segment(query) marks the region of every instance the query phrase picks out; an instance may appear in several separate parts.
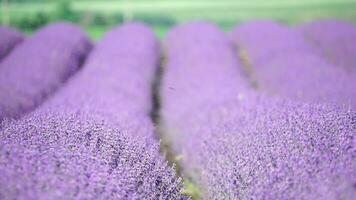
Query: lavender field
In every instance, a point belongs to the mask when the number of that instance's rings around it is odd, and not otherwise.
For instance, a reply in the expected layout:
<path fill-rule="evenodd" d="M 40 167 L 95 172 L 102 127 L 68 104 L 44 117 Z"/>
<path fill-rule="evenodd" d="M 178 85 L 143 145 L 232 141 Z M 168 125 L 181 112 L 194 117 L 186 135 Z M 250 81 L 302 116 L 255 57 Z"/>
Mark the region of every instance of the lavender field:
<path fill-rule="evenodd" d="M 140 22 L 127 22 L 110 29 L 97 41 L 91 41 L 87 35 L 79 26 L 69 22 L 57 22 L 41 27 L 31 36 L 27 36 L 17 29 L 0 26 L 0 200 L 94 199 L 181 200 L 185 199 L 224 200 L 247 199 L 286 200 L 354 200 L 356 196 L 356 27 L 353 23 L 337 20 L 322 20 L 290 26 L 274 21 L 256 20 L 239 24 L 229 32 L 224 32 L 215 24 L 204 21 L 186 22 L 172 27 L 162 40 L 158 39 L 151 27 Z"/>

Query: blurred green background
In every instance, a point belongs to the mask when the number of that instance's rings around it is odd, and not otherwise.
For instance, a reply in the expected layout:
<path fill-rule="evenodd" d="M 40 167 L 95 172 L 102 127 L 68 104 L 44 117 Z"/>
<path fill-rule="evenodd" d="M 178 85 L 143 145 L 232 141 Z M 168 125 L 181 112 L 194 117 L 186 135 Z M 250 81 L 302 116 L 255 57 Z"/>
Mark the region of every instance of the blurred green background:
<path fill-rule="evenodd" d="M 30 34 L 39 27 L 50 22 L 62 20 L 68 20 L 81 25 L 93 39 L 100 38 L 103 33 L 111 27 L 123 22 L 134 20 L 142 21 L 152 26 L 157 35 L 160 37 L 164 36 L 167 30 L 176 24 L 190 20 L 208 20 L 216 23 L 225 30 L 229 30 L 235 25 L 244 21 L 256 19 L 270 19 L 282 22 L 288 24 L 302 23 L 308 21 L 327 18 L 332 18 L 348 20 L 354 22 L 356 21 L 356 0 L 115 0 L 8 0 L 1 0 L 0 20 L 2 24 L 16 27 Z"/>

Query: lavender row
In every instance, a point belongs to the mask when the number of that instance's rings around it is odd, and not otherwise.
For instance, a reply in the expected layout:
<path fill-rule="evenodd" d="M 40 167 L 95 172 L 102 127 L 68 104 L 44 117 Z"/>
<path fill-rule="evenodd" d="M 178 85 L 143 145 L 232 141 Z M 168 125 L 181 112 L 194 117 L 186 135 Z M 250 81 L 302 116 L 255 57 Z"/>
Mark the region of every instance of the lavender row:
<path fill-rule="evenodd" d="M 0 67 L 0 120 L 6 117 L 19 117 L 25 113 L 32 110 L 39 105 L 73 74 L 78 70 L 82 62 L 91 48 L 91 44 L 83 32 L 77 27 L 68 23 L 55 23 L 47 26 L 41 29 L 33 36 L 17 46 L 15 50 L 1 62 Z"/>
<path fill-rule="evenodd" d="M 1 60 L 7 55 L 8 55 L 11 50 L 17 45 L 23 41 L 24 37 L 20 32 L 12 28 L 3 26 L 0 26 L 0 60 Z"/>
<path fill-rule="evenodd" d="M 242 50 L 246 51 L 248 55 L 248 59 L 252 66 L 254 66 L 259 69 L 262 68 L 265 63 L 272 59 L 286 55 L 290 54 L 303 52 L 306 54 L 313 54 L 316 52 L 314 48 L 306 43 L 303 37 L 299 33 L 272 21 L 250 21 L 242 24 L 233 29 L 230 35 L 231 40 Z"/>
<path fill-rule="evenodd" d="M 302 25 L 303 26 L 298 27 L 299 31 L 304 34 L 306 38 L 313 44 L 319 48 L 323 55 L 337 65 L 344 67 L 348 71 L 353 73 L 356 72 L 356 49 L 355 45 L 356 39 L 356 26 L 350 23 L 344 21 L 332 20 L 322 20 L 318 21 Z"/>
<path fill-rule="evenodd" d="M 142 24 L 130 23 L 114 29 L 106 34 L 102 40 L 98 42 L 85 64 L 84 68 L 64 87 L 51 99 L 34 112 L 17 122 L 11 122 L 5 123 L 1 136 L 0 165 L 1 178 L 0 185 L 5 185 L 0 191 L 0 195 L 6 199 L 148 199 L 187 199 L 181 195 L 182 185 L 180 179 L 176 178 L 173 169 L 169 167 L 160 154 L 158 142 L 154 140 L 153 128 L 148 116 L 150 89 L 150 82 L 153 78 L 159 56 L 158 44 L 151 30 Z"/>
<path fill-rule="evenodd" d="M 337 104 L 349 107 L 356 108 L 356 83 L 352 76 L 347 73 L 343 70 L 332 65 L 311 47 L 304 39 L 302 35 L 297 32 L 273 22 L 259 21 L 244 24 L 239 26 L 232 32 L 231 37 L 240 50 L 247 55 L 247 60 L 245 57 L 245 63 L 250 69 L 250 77 L 257 83 L 257 87 L 261 90 L 269 93 L 307 102 L 320 103 L 320 102 Z"/>
<path fill-rule="evenodd" d="M 42 112 L 23 117 L 20 121 L 3 122 L 3 127 L 0 131 L 0 198 L 5 200 L 16 199 L 36 200 L 55 199 L 170 199 L 186 199 L 181 194 L 182 185 L 180 180 L 175 177 L 174 170 L 170 168 L 159 153 L 159 148 L 157 144 L 148 145 L 144 140 L 132 137 L 127 131 L 119 127 L 110 126 L 89 115 L 78 113 L 64 113 L 60 111 L 53 111 L 47 112 Z"/>
<path fill-rule="evenodd" d="M 207 193 L 202 195 L 208 197 L 210 193 L 213 193 L 213 188 L 208 185 L 209 183 L 202 180 L 202 171 L 210 171 L 197 161 L 198 157 L 203 155 L 199 144 L 204 141 L 209 132 L 200 128 L 203 127 L 210 127 L 210 123 L 204 124 L 198 122 L 210 112 L 214 112 L 216 107 L 231 101 L 245 99 L 249 92 L 249 86 L 241 72 L 234 52 L 231 44 L 221 31 L 215 26 L 205 22 L 196 22 L 178 26 L 170 31 L 165 39 L 166 63 L 160 90 L 161 100 L 161 117 L 162 125 L 176 155 L 180 155 L 184 158 L 179 162 L 185 174 L 193 177 L 195 182 Z M 209 156 L 215 156 L 211 150 Z M 221 119 L 224 120 L 222 112 Z"/>
<path fill-rule="evenodd" d="M 132 134 L 154 138 L 153 126 L 150 120 L 149 115 L 152 103 L 151 98 L 151 83 L 153 80 L 160 56 L 160 52 L 158 42 L 155 38 L 154 34 L 150 29 L 143 25 L 138 23 L 129 23 L 109 31 L 97 44 L 86 61 L 83 69 L 61 90 L 51 99 L 42 106 L 45 108 L 60 108 L 64 111 L 69 112 L 78 111 L 93 115 L 97 115 L 97 119 L 102 119 L 113 124 L 119 125 L 126 129 L 132 129 Z M 135 130 L 138 128 L 142 130 Z"/>
<path fill-rule="evenodd" d="M 236 57 L 230 55 L 234 50 L 224 35 L 212 25 L 204 23 L 192 23 L 175 28 L 167 35 L 167 42 L 168 62 L 164 73 L 165 78 L 161 90 L 163 123 L 175 150 L 183 158 L 180 162 L 185 173 L 190 175 L 200 187 L 202 199 L 350 199 L 356 192 L 353 186 L 355 178 L 354 140 L 356 128 L 355 123 L 355 114 L 332 107 L 313 105 L 304 105 L 274 98 L 270 98 L 255 92 L 245 80 Z M 177 99 L 170 97 L 172 85 L 180 89 L 175 91 L 174 95 L 180 95 L 191 100 L 183 105 Z M 171 107 L 186 107 L 190 109 L 176 118 L 177 113 L 170 113 Z M 231 86 L 223 84 L 221 80 L 230 80 L 230 77 L 240 84 Z M 193 82 L 200 79 L 204 79 L 191 87 L 182 88 L 185 82 Z M 220 69 L 230 69 L 218 74 L 223 78 L 217 79 L 214 71 Z M 205 66 L 206 70 L 201 70 L 197 74 L 195 66 Z M 197 104 L 194 98 L 205 98 L 205 102 Z M 214 96 L 207 88 L 218 88 Z M 194 49 L 196 56 L 191 56 L 191 52 L 184 49 Z M 170 75 L 181 71 L 186 74 L 178 76 Z M 194 41 L 199 41 L 205 45 L 200 48 Z M 219 96 L 226 89 L 230 95 Z M 175 44 L 181 45 L 182 49 L 177 51 Z M 235 92 L 231 92 L 229 87 L 234 87 Z M 215 49 L 209 52 L 205 49 Z M 196 94 L 188 97 L 187 94 Z"/>
<path fill-rule="evenodd" d="M 237 100 L 222 104 L 218 107 L 201 110 L 197 114 L 186 119 L 185 127 L 181 129 L 190 135 L 181 153 L 183 158 L 182 164 L 188 170 L 198 183 L 202 184 L 203 199 L 352 199 L 356 192 L 353 186 L 355 179 L 355 130 L 355 114 L 351 112 L 343 112 L 334 108 L 311 105 L 306 105 L 280 100 L 272 100 L 265 97 L 256 97 L 250 96 L 241 102 Z"/>
<path fill-rule="evenodd" d="M 164 43 L 167 55 L 166 58 L 167 62 L 165 66 L 166 70 L 163 77 L 161 90 L 163 105 L 162 111 L 163 119 L 168 118 L 174 118 L 179 119 L 184 113 L 188 113 L 193 107 L 203 106 L 206 103 L 210 104 L 219 102 L 232 97 L 236 98 L 240 95 L 237 91 L 246 87 L 244 77 L 240 75 L 240 69 L 234 66 L 237 62 L 234 51 L 221 47 L 231 44 L 215 26 L 211 26 L 204 22 L 184 24 L 184 28 L 175 28 L 170 31 Z M 210 39 L 210 43 L 206 43 L 206 38 Z M 200 37 L 201 33 L 204 33 L 205 37 Z M 223 60 L 223 65 L 220 64 Z"/>

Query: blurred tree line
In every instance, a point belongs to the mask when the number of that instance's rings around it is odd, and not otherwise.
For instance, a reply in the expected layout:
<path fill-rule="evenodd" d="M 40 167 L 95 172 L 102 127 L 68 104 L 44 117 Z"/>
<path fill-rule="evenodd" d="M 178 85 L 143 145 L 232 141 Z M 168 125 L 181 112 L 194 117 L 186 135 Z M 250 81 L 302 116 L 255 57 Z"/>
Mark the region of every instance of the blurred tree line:
<path fill-rule="evenodd" d="M 17 27 L 24 30 L 33 30 L 38 28 L 48 23 L 56 21 L 70 21 L 81 25 L 85 27 L 92 26 L 103 26 L 101 27 L 113 26 L 123 22 L 125 20 L 123 14 L 124 13 L 115 13 L 111 14 L 98 12 L 82 11 L 76 11 L 72 9 L 71 2 L 70 0 L 61 0 L 57 1 L 51 0 L 46 0 L 44 1 L 56 2 L 56 7 L 54 12 L 50 12 L 40 11 L 33 14 L 27 14 L 19 15 L 14 18 L 10 18 L 8 25 L 12 26 Z M 172 26 L 176 23 L 174 19 L 168 16 L 156 15 L 158 16 L 138 14 L 132 16 L 130 20 L 142 21 L 143 22 L 153 26 L 165 26 L 169 27 Z M 8 4 L 13 3 L 23 3 L 27 2 L 40 3 L 44 0 L 5 0 Z"/>

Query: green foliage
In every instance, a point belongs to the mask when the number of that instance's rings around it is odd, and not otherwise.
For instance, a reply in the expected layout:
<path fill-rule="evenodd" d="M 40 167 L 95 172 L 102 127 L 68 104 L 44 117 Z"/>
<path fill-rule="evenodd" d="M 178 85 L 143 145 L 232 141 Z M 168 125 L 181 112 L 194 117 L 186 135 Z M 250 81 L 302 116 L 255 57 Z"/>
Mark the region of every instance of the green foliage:
<path fill-rule="evenodd" d="M 68 0 L 62 0 L 54 2 L 55 7 L 54 12 L 44 11 L 35 12 L 22 15 L 11 16 L 10 25 L 21 29 L 27 31 L 31 32 L 48 23 L 55 21 L 69 21 L 75 23 L 80 24 L 85 27 L 93 26 L 100 27 L 106 27 L 115 25 L 119 24 L 123 22 L 123 17 L 121 13 L 108 14 L 97 12 L 75 11 L 72 7 L 72 1 Z M 20 0 L 15 2 L 29 2 Z"/>
<path fill-rule="evenodd" d="M 0 18 L 4 16 L 5 20 L 0 21 L 11 25 L 30 32 L 47 23 L 55 21 L 66 20 L 79 24 L 87 30 L 94 31 L 89 35 L 94 35 L 96 38 L 101 36 L 102 32 L 110 28 L 123 22 L 125 12 L 126 20 L 135 20 L 144 22 L 152 27 L 159 37 L 163 37 L 169 28 L 177 23 L 192 20 L 207 20 L 216 23 L 225 30 L 229 30 L 235 25 L 248 20 L 261 19 L 269 19 L 292 25 L 303 22 L 324 18 L 332 18 L 356 21 L 356 15 L 353 8 L 356 4 L 353 0 L 316 0 L 312 2 L 309 0 L 292 0 L 288 1 L 280 0 L 249 0 L 248 2 L 240 0 L 222 0 L 218 1 L 208 0 L 169 0 L 123 0 L 14 0 L 7 0 L 8 6 L 4 7 L 8 16 L 0 14 Z"/>
<path fill-rule="evenodd" d="M 139 15 L 135 15 L 133 18 L 134 21 L 141 21 L 147 24 L 155 26 L 156 25 L 169 27 L 172 26 L 176 24 L 176 21 L 172 18 L 168 16 L 160 15 L 145 15 L 141 14 Z"/>
<path fill-rule="evenodd" d="M 117 13 L 113 15 L 105 15 L 102 13 L 93 13 L 92 22 L 91 20 L 90 25 L 101 26 L 110 26 L 118 24 L 123 22 L 123 17 L 121 13 Z"/>
<path fill-rule="evenodd" d="M 17 27 L 21 29 L 28 30 L 36 29 L 50 22 L 50 18 L 47 13 L 41 12 L 37 13 L 35 15 L 18 18 L 11 21 L 10 25 L 13 26 Z"/>
<path fill-rule="evenodd" d="M 192 200 L 196 200 L 200 199 L 200 196 L 201 192 L 197 185 L 190 181 L 186 179 L 184 179 L 184 189 L 183 194 L 187 195 L 193 198 L 192 199 Z"/>
<path fill-rule="evenodd" d="M 57 6 L 55 19 L 60 20 L 62 20 L 74 22 L 76 23 L 80 21 L 81 16 L 78 13 L 74 12 L 72 8 L 71 7 L 71 2 L 68 0 L 63 0 L 59 2 Z"/>

